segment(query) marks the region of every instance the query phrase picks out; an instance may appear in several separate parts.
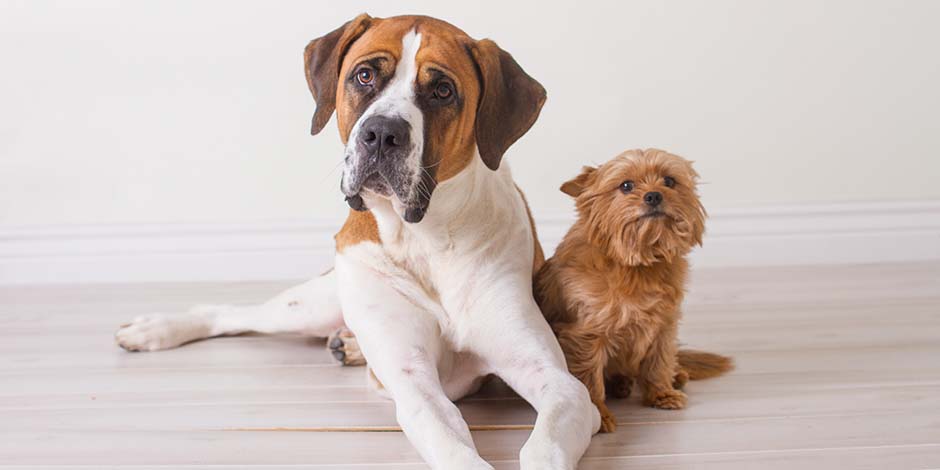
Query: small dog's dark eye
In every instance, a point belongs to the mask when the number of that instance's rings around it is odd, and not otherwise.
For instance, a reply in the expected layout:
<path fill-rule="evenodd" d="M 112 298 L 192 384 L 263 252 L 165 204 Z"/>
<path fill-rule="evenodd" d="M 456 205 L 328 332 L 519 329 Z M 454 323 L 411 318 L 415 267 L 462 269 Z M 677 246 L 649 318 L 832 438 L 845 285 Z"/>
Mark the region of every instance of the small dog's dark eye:
<path fill-rule="evenodd" d="M 375 78 L 375 74 L 371 69 L 367 68 L 363 68 L 358 71 L 356 76 L 357 80 L 360 85 L 370 85 L 374 82 Z"/>
<path fill-rule="evenodd" d="M 634 182 L 629 180 L 622 182 L 620 186 L 620 190 L 624 193 L 628 193 L 631 192 L 634 188 Z"/>
<path fill-rule="evenodd" d="M 675 179 L 669 176 L 665 176 L 664 179 L 664 185 L 669 188 L 673 188 L 674 187 L 676 183 Z"/>
<path fill-rule="evenodd" d="M 433 93 L 435 98 L 441 100 L 447 100 L 455 93 L 451 84 L 445 81 L 442 81 L 437 84 Z"/>

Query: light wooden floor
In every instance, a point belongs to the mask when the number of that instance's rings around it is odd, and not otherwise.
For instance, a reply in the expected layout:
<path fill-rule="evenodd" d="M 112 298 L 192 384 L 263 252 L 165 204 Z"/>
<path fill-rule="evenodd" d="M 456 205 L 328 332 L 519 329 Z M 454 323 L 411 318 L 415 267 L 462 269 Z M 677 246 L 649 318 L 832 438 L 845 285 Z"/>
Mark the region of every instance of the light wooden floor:
<path fill-rule="evenodd" d="M 237 337 L 207 341 L 160 353 L 127 353 L 114 346 L 111 335 L 119 323 L 143 312 L 180 310 L 197 301 L 251 302 L 265 299 L 286 285 L 279 283 L 227 284 L 70 286 L 0 289 L 0 465 L 19 467 L 68 466 L 91 468 L 347 468 L 416 469 L 425 467 L 401 433 L 330 433 L 235 431 L 230 428 L 394 425 L 394 407 L 365 390 L 363 368 L 341 368 L 331 363 L 322 341 L 290 337 Z M 726 377 L 689 384 L 690 406 L 682 412 L 646 409 L 631 399 L 611 405 L 623 425 L 615 434 L 596 436 L 581 465 L 581 469 L 693 469 L 940 468 L 940 263 L 850 267 L 696 270 L 680 337 L 691 346 L 731 354 L 738 360 L 738 370 Z M 531 424 L 534 412 L 499 384 L 459 404 L 470 424 Z M 517 468 L 516 457 L 528 431 L 490 431 L 473 433 L 480 452 L 500 469 Z"/>

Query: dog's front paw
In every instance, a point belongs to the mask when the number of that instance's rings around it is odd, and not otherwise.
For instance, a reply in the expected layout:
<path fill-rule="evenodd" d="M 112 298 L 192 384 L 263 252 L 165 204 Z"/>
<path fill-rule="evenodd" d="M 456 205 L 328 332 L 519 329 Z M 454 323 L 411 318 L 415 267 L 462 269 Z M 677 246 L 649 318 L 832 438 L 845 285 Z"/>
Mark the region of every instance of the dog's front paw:
<path fill-rule="evenodd" d="M 677 390 L 682 390 L 689 380 L 689 374 L 684 370 L 679 370 L 675 375 L 673 379 L 673 388 Z"/>
<path fill-rule="evenodd" d="M 128 351 L 153 351 L 173 348 L 190 341 L 207 337 L 209 328 L 204 319 L 195 315 L 183 314 L 172 315 L 164 314 L 153 314 L 137 317 L 130 323 L 122 325 L 115 334 L 115 339 L 118 345 Z"/>
<path fill-rule="evenodd" d="M 615 431 L 617 427 L 616 419 L 612 413 L 608 410 L 601 410 L 601 423 L 599 431 L 601 433 L 611 433 Z"/>
<path fill-rule="evenodd" d="M 654 393 L 647 397 L 645 403 L 649 406 L 661 409 L 676 410 L 685 408 L 687 401 L 687 395 L 679 390 L 664 390 L 659 392 Z"/>
<path fill-rule="evenodd" d="M 327 343 L 333 358 L 345 366 L 356 366 L 365 365 L 366 361 L 359 348 L 357 340 L 354 334 L 347 327 L 341 327 L 329 336 Z"/>

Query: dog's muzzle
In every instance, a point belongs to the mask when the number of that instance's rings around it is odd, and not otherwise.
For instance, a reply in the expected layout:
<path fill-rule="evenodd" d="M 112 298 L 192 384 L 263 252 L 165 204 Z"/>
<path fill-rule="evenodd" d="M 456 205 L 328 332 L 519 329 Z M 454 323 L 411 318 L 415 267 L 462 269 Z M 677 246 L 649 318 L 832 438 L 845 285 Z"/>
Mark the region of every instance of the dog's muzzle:
<path fill-rule="evenodd" d="M 353 210 L 362 211 L 369 210 L 360 194 L 364 190 L 386 197 L 397 196 L 404 207 L 402 217 L 406 222 L 413 223 L 421 221 L 426 213 L 429 202 L 430 191 L 420 191 L 415 187 L 422 183 L 426 189 L 430 183 L 416 179 L 417 170 L 413 166 L 420 163 L 420 158 L 414 158 L 413 154 L 417 149 L 413 141 L 411 123 L 400 117 L 376 115 L 366 118 L 360 125 L 347 151 L 346 169 L 342 186 L 348 204 Z"/>

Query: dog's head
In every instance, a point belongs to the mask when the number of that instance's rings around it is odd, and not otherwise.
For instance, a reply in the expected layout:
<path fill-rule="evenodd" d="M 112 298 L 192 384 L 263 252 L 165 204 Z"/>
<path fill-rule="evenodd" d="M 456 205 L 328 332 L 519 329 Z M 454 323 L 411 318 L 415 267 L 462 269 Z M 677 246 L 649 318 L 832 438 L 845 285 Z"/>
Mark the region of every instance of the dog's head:
<path fill-rule="evenodd" d="M 525 73 L 510 55 L 490 40 L 474 40 L 449 23 L 427 17 L 407 16 L 380 19 L 363 14 L 323 37 L 311 41 L 305 51 L 306 77 L 317 106 L 313 119 L 312 134 L 320 133 L 335 109 L 341 138 L 345 145 L 345 161 L 341 189 L 353 209 L 366 210 L 360 194 L 364 192 L 391 199 L 396 210 L 405 221 L 415 223 L 424 217 L 437 184 L 451 178 L 468 165 L 477 154 L 490 169 L 498 169 L 504 151 L 532 126 L 546 97 L 541 85 Z"/>
<path fill-rule="evenodd" d="M 560 186 L 563 192 L 575 198 L 580 220 L 591 243 L 606 251 L 609 256 L 630 265 L 648 265 L 660 261 L 671 261 L 686 254 L 696 245 L 701 245 L 706 214 L 697 194 L 697 175 L 689 161 L 661 150 L 631 150 L 598 167 L 585 167 L 580 175 Z"/>

